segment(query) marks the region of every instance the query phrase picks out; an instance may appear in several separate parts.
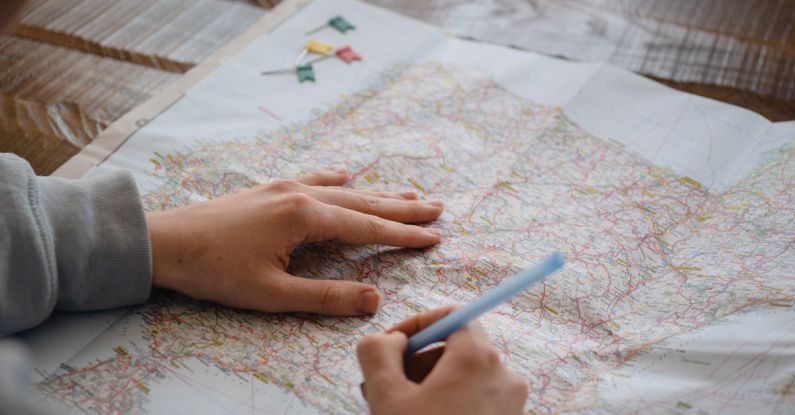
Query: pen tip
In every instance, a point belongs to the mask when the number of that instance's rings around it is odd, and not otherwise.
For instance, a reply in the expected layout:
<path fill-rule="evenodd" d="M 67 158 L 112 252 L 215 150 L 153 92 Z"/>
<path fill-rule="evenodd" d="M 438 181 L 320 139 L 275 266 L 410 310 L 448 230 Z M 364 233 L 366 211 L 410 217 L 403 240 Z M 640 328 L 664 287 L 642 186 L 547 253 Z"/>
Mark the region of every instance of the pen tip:
<path fill-rule="evenodd" d="M 550 264 L 555 268 L 559 268 L 563 266 L 564 265 L 566 261 L 565 257 L 562 253 L 558 252 L 554 252 L 550 257 Z"/>

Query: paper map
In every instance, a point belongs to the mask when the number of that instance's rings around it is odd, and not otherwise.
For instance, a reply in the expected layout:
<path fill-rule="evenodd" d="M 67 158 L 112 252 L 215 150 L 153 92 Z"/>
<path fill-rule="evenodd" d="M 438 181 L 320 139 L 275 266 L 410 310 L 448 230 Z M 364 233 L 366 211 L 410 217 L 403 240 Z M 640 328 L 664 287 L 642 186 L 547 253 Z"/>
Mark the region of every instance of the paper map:
<path fill-rule="evenodd" d="M 530 381 L 527 413 L 795 413 L 795 144 L 795 126 L 769 123 L 745 111 L 660 90 L 679 115 L 675 121 L 643 124 L 620 106 L 645 109 L 621 96 L 590 91 L 615 82 L 631 90 L 637 78 L 602 67 L 584 66 L 529 56 L 559 78 L 570 76 L 573 87 L 537 86 L 504 72 L 507 61 L 528 55 L 449 39 L 431 28 L 357 3 L 356 29 L 344 39 L 363 51 L 362 80 L 323 88 L 322 83 L 354 67 L 317 68 L 317 89 L 287 77 L 262 81 L 282 84 L 266 98 L 232 83 L 225 98 L 213 102 L 221 85 L 230 83 L 260 48 L 273 48 L 291 37 L 301 45 L 300 31 L 350 2 L 316 2 L 308 6 L 267 39 L 250 48 L 130 140 L 102 168 L 129 167 L 137 173 L 146 210 L 165 209 L 215 197 L 273 179 L 343 164 L 354 173 L 353 187 L 391 190 L 411 189 L 446 202 L 445 214 L 435 223 L 443 229 L 442 244 L 422 251 L 326 243 L 303 247 L 293 255 L 290 272 L 310 278 L 354 279 L 376 285 L 383 295 L 383 308 L 373 318 L 334 318 L 299 315 L 273 315 L 233 310 L 163 292 L 119 319 L 35 386 L 40 395 L 77 413 L 364 413 L 367 409 L 358 389 L 361 378 L 354 347 L 363 334 L 382 330 L 418 311 L 451 303 L 464 303 L 556 249 L 569 259 L 565 270 L 481 319 L 508 365 Z M 401 46 L 378 55 L 378 35 L 363 46 L 356 42 L 370 26 L 416 29 Z M 265 108 L 270 119 L 255 126 L 235 122 L 234 109 Z M 209 108 L 232 121 L 202 135 L 205 120 L 190 128 L 190 118 L 204 119 Z M 687 126 L 684 114 L 698 113 L 710 134 L 674 134 Z M 473 64 L 473 51 L 504 56 L 505 61 Z M 665 121 L 669 108 L 661 104 L 647 118 Z M 301 114 L 285 115 L 290 105 L 307 107 Z M 417 51 L 408 60 L 399 47 Z M 234 98 L 237 108 L 221 109 Z"/>

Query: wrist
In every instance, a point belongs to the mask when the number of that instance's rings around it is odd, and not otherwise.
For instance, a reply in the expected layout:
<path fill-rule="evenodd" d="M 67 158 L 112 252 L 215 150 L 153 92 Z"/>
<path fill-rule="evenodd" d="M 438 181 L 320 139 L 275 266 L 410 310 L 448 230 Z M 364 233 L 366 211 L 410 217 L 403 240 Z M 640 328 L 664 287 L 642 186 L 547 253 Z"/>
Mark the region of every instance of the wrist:
<path fill-rule="evenodd" d="M 145 212 L 146 219 L 149 231 L 149 235 L 151 248 L 152 266 L 152 284 L 163 288 L 176 289 L 174 282 L 177 274 L 176 265 L 182 263 L 182 258 L 174 253 L 169 238 L 174 235 L 169 235 L 168 224 L 168 212 Z"/>

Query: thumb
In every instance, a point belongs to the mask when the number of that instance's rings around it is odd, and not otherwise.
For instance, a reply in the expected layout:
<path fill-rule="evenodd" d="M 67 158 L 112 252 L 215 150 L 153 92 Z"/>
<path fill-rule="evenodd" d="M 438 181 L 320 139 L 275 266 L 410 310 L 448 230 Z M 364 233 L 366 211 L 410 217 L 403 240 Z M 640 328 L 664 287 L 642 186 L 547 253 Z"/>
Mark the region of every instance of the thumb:
<path fill-rule="evenodd" d="M 283 299 L 283 311 L 294 311 L 307 312 L 326 315 L 352 316 L 357 315 L 371 315 L 376 313 L 380 300 L 380 296 L 375 287 L 354 281 L 320 280 L 298 277 L 283 272 L 281 284 Z"/>
<path fill-rule="evenodd" d="M 357 355 L 361 366 L 365 381 L 362 385 L 362 392 L 368 400 L 372 399 L 383 393 L 389 394 L 394 393 L 395 388 L 401 385 L 410 383 L 404 372 L 403 358 L 407 343 L 407 336 L 399 331 L 389 333 L 382 333 L 366 336 L 359 344 L 357 348 Z"/>

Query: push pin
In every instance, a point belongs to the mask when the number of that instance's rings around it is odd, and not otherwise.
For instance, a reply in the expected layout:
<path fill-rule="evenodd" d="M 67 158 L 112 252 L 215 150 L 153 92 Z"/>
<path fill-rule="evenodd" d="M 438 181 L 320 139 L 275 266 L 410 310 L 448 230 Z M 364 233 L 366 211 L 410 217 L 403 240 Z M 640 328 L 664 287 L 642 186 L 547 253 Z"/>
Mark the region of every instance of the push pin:
<path fill-rule="evenodd" d="M 361 61 L 362 57 L 357 53 L 349 46 L 344 46 L 336 51 L 336 55 L 345 62 L 349 64 L 355 61 Z"/>
<path fill-rule="evenodd" d="M 319 41 L 315 39 L 311 39 L 305 43 L 304 48 L 310 52 L 321 55 L 327 55 L 333 51 L 334 51 L 334 47 L 332 45 Z"/>
<path fill-rule="evenodd" d="M 361 61 L 362 57 L 349 46 L 344 46 L 334 51 L 333 46 L 310 38 L 305 45 L 301 53 L 290 68 L 274 69 L 262 71 L 260 75 L 265 75 L 284 74 L 292 72 L 296 73 L 300 83 L 307 81 L 315 82 L 315 76 L 313 66 L 316 63 L 331 58 L 336 57 L 349 64 L 355 61 Z M 321 55 L 307 62 L 303 61 L 309 52 L 310 53 Z"/>
<path fill-rule="evenodd" d="M 309 31 L 305 35 L 311 34 L 321 30 L 329 26 L 335 29 L 344 34 L 348 31 L 355 30 L 355 27 L 341 16 L 337 16 L 332 18 L 325 24 Z"/>
<path fill-rule="evenodd" d="M 299 55 L 296 59 L 293 64 L 295 66 L 300 66 L 308 53 L 312 53 L 320 55 L 325 56 L 334 51 L 334 47 L 331 45 L 324 42 L 319 41 L 315 39 L 310 39 L 305 43 L 304 47 Z"/>
<path fill-rule="evenodd" d="M 298 77 L 300 84 L 306 81 L 310 81 L 315 82 L 315 76 L 314 71 L 312 65 L 304 65 L 296 67 L 296 73 Z"/>
<path fill-rule="evenodd" d="M 290 73 L 294 71 L 296 67 L 291 67 L 293 68 L 276 69 L 270 70 L 266 70 L 259 73 L 262 75 L 268 75 L 281 74 Z"/>
<path fill-rule="evenodd" d="M 318 57 L 305 63 L 305 65 L 312 65 L 319 62 L 335 56 L 339 58 L 349 64 L 355 61 L 361 61 L 362 57 L 357 53 L 349 46 L 345 46 L 341 48 L 336 50 L 334 54 L 330 54 L 323 56 Z"/>

